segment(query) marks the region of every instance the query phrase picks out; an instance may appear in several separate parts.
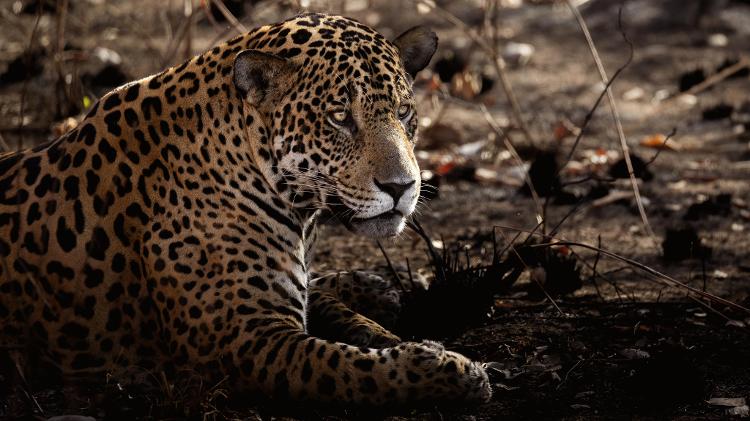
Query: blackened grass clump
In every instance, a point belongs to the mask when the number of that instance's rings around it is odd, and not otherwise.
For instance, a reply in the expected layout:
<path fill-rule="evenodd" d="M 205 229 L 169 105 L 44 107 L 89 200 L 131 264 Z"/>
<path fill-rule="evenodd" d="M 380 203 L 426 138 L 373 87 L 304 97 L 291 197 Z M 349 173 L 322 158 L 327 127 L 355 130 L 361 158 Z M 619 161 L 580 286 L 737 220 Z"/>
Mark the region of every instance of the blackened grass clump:
<path fill-rule="evenodd" d="M 543 247 L 534 241 L 530 241 L 518 245 L 514 245 L 508 257 L 514 267 L 526 268 L 534 270 L 532 274 L 532 281 L 529 285 L 528 289 L 529 299 L 542 299 L 548 295 L 554 297 L 569 294 L 574 292 L 582 287 L 581 268 L 575 255 L 566 247 Z"/>
<path fill-rule="evenodd" d="M 544 272 L 546 281 L 542 283 L 533 283 L 529 288 L 529 298 L 538 299 L 546 296 L 567 294 L 581 287 L 580 269 L 573 255 L 563 255 L 553 248 L 536 244 L 529 238 L 522 242 L 509 245 L 500 251 L 492 234 L 492 255 L 490 263 L 473 264 L 467 248 L 444 244 L 441 251 L 434 246 L 432 240 L 415 218 L 408 226 L 425 242 L 429 261 L 433 271 L 434 279 L 427 290 L 415 289 L 403 295 L 401 315 L 395 330 L 403 339 L 424 338 L 444 339 L 455 336 L 470 326 L 480 325 L 488 321 L 493 314 L 496 294 L 507 294 L 524 271 L 535 268 Z"/>

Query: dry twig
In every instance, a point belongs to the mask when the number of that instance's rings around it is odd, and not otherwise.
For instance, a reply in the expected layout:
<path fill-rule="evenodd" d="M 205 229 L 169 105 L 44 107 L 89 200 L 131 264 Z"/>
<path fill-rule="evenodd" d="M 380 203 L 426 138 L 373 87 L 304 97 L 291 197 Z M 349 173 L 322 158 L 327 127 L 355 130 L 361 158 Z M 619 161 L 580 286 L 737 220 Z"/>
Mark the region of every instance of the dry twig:
<path fill-rule="evenodd" d="M 11 152 L 11 148 L 10 147 L 0 132 L 0 153 L 4 153 Z"/>
<path fill-rule="evenodd" d="M 591 279 L 600 298 L 604 301 L 603 297 L 596 282 L 596 278 L 601 279 L 612 287 L 616 294 L 618 301 L 622 304 L 624 301 L 623 296 L 630 298 L 631 301 L 635 301 L 632 295 L 628 297 L 628 294 L 617 285 L 617 283 L 610 279 L 603 273 L 597 271 L 597 265 L 601 257 L 601 253 L 597 251 L 594 264 L 593 265 L 586 261 L 582 256 L 571 249 L 571 254 L 577 257 L 580 262 L 587 268 L 592 271 L 592 275 Z"/>
<path fill-rule="evenodd" d="M 658 243 L 654 232 L 646 214 L 640 194 L 638 184 L 635 175 L 628 145 L 611 88 L 608 84 L 609 80 L 590 33 L 586 24 L 580 12 L 571 0 L 566 0 L 566 3 L 573 14 L 586 40 L 592 56 L 602 81 L 607 87 L 606 92 L 612 115 L 620 141 L 621 147 L 637 205 L 643 224 L 648 235 L 652 241 L 652 246 L 655 247 Z M 627 43 L 631 44 L 624 32 L 621 28 L 621 33 Z M 621 17 L 622 9 L 620 9 L 620 14 L 618 18 L 621 27 Z"/>
<path fill-rule="evenodd" d="M 242 24 L 227 8 L 222 1 L 208 0 L 206 3 L 208 9 L 212 3 L 220 12 L 234 29 L 240 34 L 244 33 L 249 32 L 249 29 Z"/>
<path fill-rule="evenodd" d="M 564 162 L 560 167 L 558 171 L 558 174 L 569 164 L 582 138 L 602 100 L 609 90 L 611 86 L 625 68 L 629 66 L 632 61 L 634 52 L 633 49 L 632 44 L 629 44 L 629 56 L 625 63 L 618 68 L 613 75 L 607 82 L 605 86 L 589 111 L 585 116 L 582 123 L 579 127 L 579 131 L 573 144 Z"/>
<path fill-rule="evenodd" d="M 190 59 L 193 55 L 192 49 L 193 47 L 193 29 L 195 18 L 195 12 L 193 4 L 193 0 L 184 0 L 184 13 L 188 20 L 187 25 L 185 40 L 184 55 L 184 60 Z"/>
<path fill-rule="evenodd" d="M 644 167 L 647 167 L 653 163 L 658 157 L 663 150 L 664 150 L 667 143 L 677 132 L 677 128 L 675 127 L 674 127 L 671 132 L 667 134 L 661 144 L 657 149 L 657 150 L 651 159 L 644 164 Z"/>
<path fill-rule="evenodd" d="M 391 272 L 395 279 L 402 287 L 403 289 L 403 282 L 397 271 L 393 265 L 391 261 L 384 248 L 379 240 L 375 240 L 382 253 Z"/>
<path fill-rule="evenodd" d="M 18 131 L 19 135 L 17 143 L 17 150 L 23 149 L 23 130 L 25 122 L 25 105 L 29 79 L 27 76 L 24 80 L 21 92 Z M 42 9 L 41 5 L 38 5 L 35 21 L 29 38 L 29 42 L 26 51 L 23 53 L 26 61 L 31 60 L 30 53 L 36 41 L 36 38 L 42 14 Z"/>
<path fill-rule="evenodd" d="M 9 352 L 9 356 L 12 361 L 17 372 L 22 382 L 22 386 L 21 389 L 27 399 L 34 405 L 41 415 L 45 415 L 44 411 L 30 389 L 29 384 L 24 374 L 21 362 L 21 353 L 17 350 L 13 350 Z"/>
<path fill-rule="evenodd" d="M 194 20 L 191 16 L 187 16 L 187 19 L 183 19 L 174 34 L 170 33 L 171 38 L 168 43 L 162 58 L 162 66 L 165 67 L 171 65 L 173 60 L 176 55 L 180 45 L 185 41 L 186 43 L 189 37 L 190 29 Z M 191 9 L 190 11 L 191 15 L 195 13 L 197 9 Z"/>
<path fill-rule="evenodd" d="M 746 68 L 750 67 L 750 60 L 746 57 L 742 57 L 738 62 L 705 79 L 704 81 L 692 87 L 686 91 L 675 95 L 669 99 L 674 99 L 682 95 L 695 95 L 704 91 L 717 84 L 738 72 Z"/>

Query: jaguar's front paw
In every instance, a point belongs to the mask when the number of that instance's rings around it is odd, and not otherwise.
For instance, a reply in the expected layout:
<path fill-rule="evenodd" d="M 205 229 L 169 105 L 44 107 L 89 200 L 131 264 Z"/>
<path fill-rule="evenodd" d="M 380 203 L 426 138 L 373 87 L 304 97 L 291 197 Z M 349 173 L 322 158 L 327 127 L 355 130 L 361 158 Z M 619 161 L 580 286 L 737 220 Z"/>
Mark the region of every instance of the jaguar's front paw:
<path fill-rule="evenodd" d="M 445 350 L 441 344 L 433 341 L 424 341 L 407 348 L 412 366 L 410 371 L 414 374 L 406 377 L 410 380 L 419 379 L 430 379 L 429 392 L 426 397 L 432 399 L 468 402 L 486 402 L 491 399 L 492 393 L 489 378 L 482 364 L 472 361 L 460 354 Z"/>

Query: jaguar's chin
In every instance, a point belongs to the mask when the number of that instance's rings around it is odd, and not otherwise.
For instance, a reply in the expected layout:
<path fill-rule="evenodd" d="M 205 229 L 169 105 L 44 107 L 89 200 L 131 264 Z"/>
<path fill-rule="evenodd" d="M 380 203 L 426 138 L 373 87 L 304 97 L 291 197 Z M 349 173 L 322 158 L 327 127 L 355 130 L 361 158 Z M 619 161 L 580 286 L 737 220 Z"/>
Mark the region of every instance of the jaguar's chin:
<path fill-rule="evenodd" d="M 332 195 L 326 197 L 327 206 L 322 209 L 318 216 L 318 221 L 323 224 L 339 223 L 343 225 L 351 232 L 357 234 L 374 238 L 379 238 L 392 237 L 401 233 L 405 227 L 407 215 L 397 209 L 393 209 L 374 216 L 365 218 L 353 217 L 355 210 L 344 204 L 338 195 Z"/>
<path fill-rule="evenodd" d="M 368 218 L 354 218 L 344 221 L 344 225 L 351 231 L 361 235 L 377 238 L 392 237 L 398 235 L 405 227 L 406 218 L 402 213 L 397 210 L 393 210 Z"/>

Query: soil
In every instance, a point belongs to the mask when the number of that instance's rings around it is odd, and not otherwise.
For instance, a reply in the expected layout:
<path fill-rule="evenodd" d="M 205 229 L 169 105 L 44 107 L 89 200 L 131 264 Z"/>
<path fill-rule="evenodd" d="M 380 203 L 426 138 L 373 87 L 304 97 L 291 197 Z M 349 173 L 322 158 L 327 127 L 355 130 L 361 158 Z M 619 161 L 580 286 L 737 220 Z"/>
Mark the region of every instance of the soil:
<path fill-rule="evenodd" d="M 622 3 L 622 30 L 617 26 L 621 2 L 592 0 L 580 7 L 609 75 L 628 61 L 629 47 L 623 31 L 633 46 L 633 57 L 611 86 L 632 152 L 646 164 L 652 178 L 639 183 L 644 206 L 656 238 L 649 237 L 630 193 L 615 197 L 606 194 L 632 191 L 628 180 L 611 181 L 609 171 L 623 155 L 606 97 L 597 109 L 568 165 L 538 203 L 522 191 L 524 168 L 506 152 L 478 105 L 485 104 L 493 118 L 508 130 L 516 148 L 527 164 L 542 156 L 561 166 L 576 136 L 558 136 L 562 120 L 580 126 L 604 88 L 580 30 L 566 5 L 519 1 L 520 7 L 500 7 L 495 25 L 501 51 L 510 42 L 531 44 L 535 50 L 527 63 L 509 63 L 508 76 L 534 140 L 532 145 L 513 124 L 510 109 L 487 55 L 472 45 L 466 34 L 434 12 L 422 13 L 409 2 L 386 1 L 311 1 L 313 10 L 340 12 L 361 19 L 390 37 L 415 24 L 430 24 L 442 40 L 435 61 L 453 54 L 465 57 L 469 74 L 494 84 L 491 90 L 461 99 L 436 93 L 424 74 L 417 82 L 423 135 L 417 150 L 423 169 L 442 175 L 437 197 L 421 206 L 418 218 L 436 246 L 465 249 L 472 267 L 491 261 L 493 235 L 500 250 L 520 231 L 534 230 L 543 207 L 546 233 L 564 219 L 554 237 L 595 245 L 662 272 L 694 288 L 750 307 L 750 102 L 747 97 L 750 79 L 743 71 L 687 98 L 678 94 L 742 57 L 750 41 L 750 5 L 742 1 L 708 2 L 633 0 Z M 155 379 L 146 386 L 125 386 L 110 378 L 85 386 L 59 385 L 37 377 L 28 389 L 8 370 L 0 372 L 0 418 L 44 418 L 62 413 L 88 415 L 101 419 L 271 419 L 546 419 L 633 418 L 726 419 L 728 408 L 707 403 L 710 398 L 750 398 L 750 313 L 703 300 L 623 262 L 572 245 L 582 285 L 570 293 L 548 297 L 533 293 L 539 270 L 526 271 L 512 287 L 496 295 L 488 315 L 452 332 L 429 331 L 449 348 L 490 364 L 495 393 L 490 403 L 471 407 L 359 408 L 299 407 L 229 395 L 220 385 L 202 385 L 195 379 Z M 63 73 L 72 74 L 76 103 L 65 102 L 52 53 L 57 46 L 56 14 L 42 14 L 30 49 L 29 44 L 37 16 L 15 12 L 26 2 L 1 0 L 0 71 L 27 63 L 33 78 L 13 83 L 12 75 L 0 79 L 0 134 L 9 146 L 31 146 L 52 137 L 59 124 L 121 79 L 141 78 L 233 35 L 232 29 L 199 19 L 193 29 L 189 48 L 171 41 L 184 19 L 182 2 L 153 2 L 145 0 L 72 2 L 65 29 Z M 316 272 L 383 267 L 385 259 L 372 239 L 352 236 L 342 226 L 326 226 L 316 256 Z M 430 273 L 425 243 L 410 231 L 382 243 L 392 263 Z M 274 1 L 260 1 L 240 20 L 247 28 L 293 15 L 296 8 Z M 482 1 L 438 2 L 475 29 L 483 25 Z M 673 132 L 665 150 L 640 145 L 642 139 Z M 549 270 L 542 278 L 550 283 L 560 274 Z"/>

